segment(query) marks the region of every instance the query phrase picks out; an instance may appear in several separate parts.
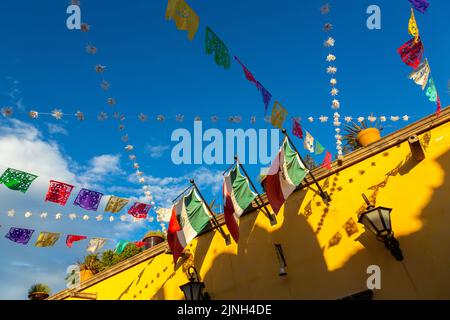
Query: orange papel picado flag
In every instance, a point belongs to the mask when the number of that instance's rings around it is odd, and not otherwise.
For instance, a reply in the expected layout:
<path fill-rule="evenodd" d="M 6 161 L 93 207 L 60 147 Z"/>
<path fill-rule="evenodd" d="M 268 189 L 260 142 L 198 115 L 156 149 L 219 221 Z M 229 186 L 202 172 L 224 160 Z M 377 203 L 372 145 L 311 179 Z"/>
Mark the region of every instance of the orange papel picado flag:
<path fill-rule="evenodd" d="M 199 23 L 199 18 L 197 14 L 193 10 L 184 0 L 168 0 L 168 3 L 165 16 L 166 20 L 174 19 L 177 29 L 182 30 L 187 30 L 189 40 L 193 39 L 198 29 Z"/>

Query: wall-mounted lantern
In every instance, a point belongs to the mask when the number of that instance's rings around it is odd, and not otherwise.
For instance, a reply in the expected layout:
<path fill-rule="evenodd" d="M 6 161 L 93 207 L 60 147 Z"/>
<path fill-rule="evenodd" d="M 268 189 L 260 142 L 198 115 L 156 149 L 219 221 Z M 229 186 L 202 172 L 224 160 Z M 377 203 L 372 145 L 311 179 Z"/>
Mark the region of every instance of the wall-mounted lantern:
<path fill-rule="evenodd" d="M 391 216 L 390 216 L 392 209 L 384 207 L 376 207 L 372 206 L 366 196 L 362 194 L 363 197 L 368 206 L 366 211 L 362 213 L 359 217 L 358 222 L 362 224 L 369 230 L 376 235 L 377 239 L 385 244 L 385 247 L 389 250 L 396 260 L 401 261 L 403 260 L 403 255 L 398 242 L 395 238 L 392 230 L 391 223 Z"/>
<path fill-rule="evenodd" d="M 203 291 L 205 287 L 204 283 L 200 281 L 197 271 L 193 266 L 190 266 L 188 270 L 189 278 L 189 282 L 179 287 L 183 291 L 186 300 L 210 300 L 210 296 L 207 292 L 203 293 Z"/>
<path fill-rule="evenodd" d="M 286 262 L 281 244 L 275 244 L 275 246 L 277 257 L 279 264 L 279 275 L 281 276 L 285 276 L 287 275 L 285 267 L 286 268 L 287 265 Z"/>

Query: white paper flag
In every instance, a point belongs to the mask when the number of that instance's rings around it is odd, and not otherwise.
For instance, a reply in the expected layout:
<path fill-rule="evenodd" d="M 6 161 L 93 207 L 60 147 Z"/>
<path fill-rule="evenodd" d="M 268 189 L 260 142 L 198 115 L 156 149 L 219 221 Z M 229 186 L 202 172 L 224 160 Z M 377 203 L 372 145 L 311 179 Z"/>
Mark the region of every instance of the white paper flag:
<path fill-rule="evenodd" d="M 314 138 L 309 132 L 305 130 L 304 144 L 304 148 L 312 153 L 314 153 Z"/>
<path fill-rule="evenodd" d="M 102 248 L 106 242 L 106 239 L 100 238 L 94 238 L 90 239 L 87 249 L 87 251 L 93 254 L 94 253 Z"/>
<path fill-rule="evenodd" d="M 430 68 L 427 59 L 425 59 L 414 71 L 410 73 L 409 78 L 415 82 L 416 84 L 421 85 L 422 89 L 423 90 L 424 90 L 428 82 L 428 80 L 430 72 Z"/>

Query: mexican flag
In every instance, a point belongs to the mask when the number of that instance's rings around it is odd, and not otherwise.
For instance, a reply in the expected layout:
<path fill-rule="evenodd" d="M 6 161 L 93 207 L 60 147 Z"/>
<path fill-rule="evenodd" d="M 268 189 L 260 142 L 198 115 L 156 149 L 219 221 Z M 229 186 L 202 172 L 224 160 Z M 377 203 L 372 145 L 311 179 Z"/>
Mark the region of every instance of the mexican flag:
<path fill-rule="evenodd" d="M 224 216 L 227 227 L 234 240 L 238 243 L 239 235 L 239 227 L 237 223 L 238 219 L 244 211 L 257 196 L 250 188 L 248 178 L 241 174 L 238 163 L 234 168 L 230 170 L 224 178 L 223 189 Z"/>
<path fill-rule="evenodd" d="M 264 188 L 270 204 L 276 215 L 288 197 L 303 180 L 308 172 L 308 170 L 302 162 L 299 156 L 291 147 L 287 138 L 285 138 L 277 155 L 273 161 L 271 166 L 267 174 L 263 179 L 262 184 Z"/>
<path fill-rule="evenodd" d="M 211 215 L 207 207 L 193 187 L 189 192 L 178 200 L 172 207 L 172 215 L 169 224 L 167 237 L 168 243 L 172 251 L 175 264 L 178 259 L 187 245 L 202 231 L 208 226 L 211 218 Z"/>

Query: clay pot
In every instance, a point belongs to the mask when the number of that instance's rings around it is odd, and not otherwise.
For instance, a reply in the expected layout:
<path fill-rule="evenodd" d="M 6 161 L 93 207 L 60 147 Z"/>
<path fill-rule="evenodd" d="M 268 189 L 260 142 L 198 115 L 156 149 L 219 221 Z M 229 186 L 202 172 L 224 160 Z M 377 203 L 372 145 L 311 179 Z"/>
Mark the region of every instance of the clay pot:
<path fill-rule="evenodd" d="M 48 294 L 44 292 L 34 292 L 30 294 L 29 294 L 28 298 L 31 300 L 43 300 L 49 297 L 49 294 Z"/>
<path fill-rule="evenodd" d="M 95 274 L 90 270 L 85 269 L 80 271 L 80 282 L 86 281 L 86 280 L 90 278 Z"/>
<path fill-rule="evenodd" d="M 144 237 L 142 241 L 146 243 L 145 244 L 144 248 L 147 249 L 151 248 L 155 246 L 160 243 L 164 242 L 165 240 L 166 239 L 162 236 L 158 234 L 154 234 L 150 233 Z"/>
<path fill-rule="evenodd" d="M 368 128 L 363 130 L 358 133 L 357 138 L 358 142 L 364 147 L 365 147 L 379 140 L 380 138 L 380 131 L 376 128 Z"/>

